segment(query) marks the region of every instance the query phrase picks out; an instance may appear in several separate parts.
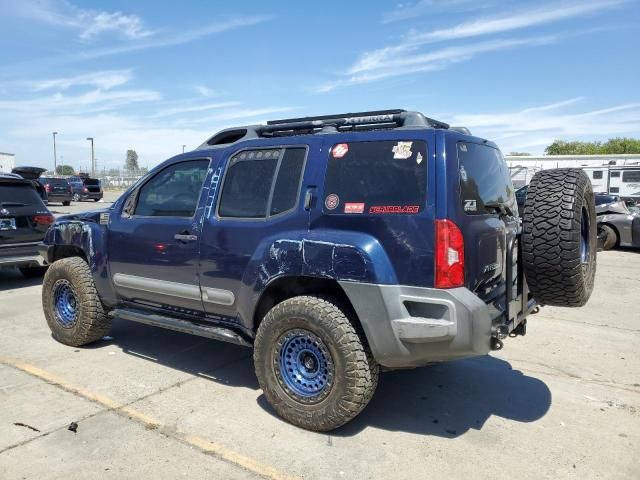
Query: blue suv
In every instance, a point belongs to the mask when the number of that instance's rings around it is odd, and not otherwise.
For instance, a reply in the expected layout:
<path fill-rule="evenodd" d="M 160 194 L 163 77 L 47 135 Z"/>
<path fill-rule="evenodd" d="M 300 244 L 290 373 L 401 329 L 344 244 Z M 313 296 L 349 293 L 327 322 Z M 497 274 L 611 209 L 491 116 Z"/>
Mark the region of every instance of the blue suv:
<path fill-rule="evenodd" d="M 413 111 L 390 110 L 281 120 L 220 131 L 195 150 L 166 160 L 143 177 L 107 209 L 60 217 L 49 230 L 40 251 L 50 265 L 45 277 L 42 295 L 44 314 L 56 340 L 77 347 L 104 337 L 113 317 L 253 347 L 256 375 L 267 399 L 281 416 L 300 427 L 320 431 L 332 430 L 353 419 L 367 404 L 375 391 L 380 368 L 397 369 L 480 355 L 502 348 L 505 337 L 526 334 L 526 317 L 543 305 L 579 306 L 587 302 L 593 287 L 596 256 L 596 227 L 591 184 L 582 171 L 566 169 L 541 172 L 531 181 L 523 218 L 519 217 L 509 171 L 496 144 Z"/>

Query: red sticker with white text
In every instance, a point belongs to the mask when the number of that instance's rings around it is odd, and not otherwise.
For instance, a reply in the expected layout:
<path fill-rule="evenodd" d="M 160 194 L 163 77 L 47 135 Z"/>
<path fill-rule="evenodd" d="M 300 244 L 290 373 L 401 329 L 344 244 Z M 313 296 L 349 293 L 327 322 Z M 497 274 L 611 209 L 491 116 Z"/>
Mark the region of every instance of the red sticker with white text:
<path fill-rule="evenodd" d="M 373 206 L 369 208 L 369 213 L 374 214 L 412 214 L 419 213 L 419 205 L 385 205 L 383 206 Z"/>
<path fill-rule="evenodd" d="M 344 143 L 340 144 L 336 144 L 332 149 L 332 154 L 334 158 L 341 158 L 348 153 L 349 149 L 349 148 L 348 144 Z"/>
<path fill-rule="evenodd" d="M 344 213 L 351 214 L 361 214 L 364 212 L 365 204 L 363 203 L 345 203 L 344 209 Z"/>

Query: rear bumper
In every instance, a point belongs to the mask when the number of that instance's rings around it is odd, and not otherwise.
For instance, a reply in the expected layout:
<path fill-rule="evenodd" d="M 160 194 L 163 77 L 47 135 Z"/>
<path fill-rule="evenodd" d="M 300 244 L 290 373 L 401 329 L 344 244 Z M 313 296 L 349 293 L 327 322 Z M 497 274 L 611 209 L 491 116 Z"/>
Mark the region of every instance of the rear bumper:
<path fill-rule="evenodd" d="M 49 193 L 48 196 L 48 202 L 62 202 L 71 201 L 72 199 L 72 195 L 71 193 L 65 194 L 59 194 Z"/>
<path fill-rule="evenodd" d="M 0 267 L 34 267 L 46 265 L 45 264 L 44 260 L 38 251 L 38 243 L 29 243 L 27 244 L 17 244 L 9 246 L 4 246 L 0 247 Z"/>
<path fill-rule="evenodd" d="M 431 363 L 487 354 L 490 350 L 493 321 L 500 313 L 492 309 L 467 288 L 439 289 L 406 286 L 369 284 L 350 282 L 339 282 L 357 312 L 375 360 L 385 367 L 394 368 L 416 367 Z"/>
<path fill-rule="evenodd" d="M 98 200 L 103 198 L 103 192 L 80 192 L 79 195 L 81 200 Z"/>

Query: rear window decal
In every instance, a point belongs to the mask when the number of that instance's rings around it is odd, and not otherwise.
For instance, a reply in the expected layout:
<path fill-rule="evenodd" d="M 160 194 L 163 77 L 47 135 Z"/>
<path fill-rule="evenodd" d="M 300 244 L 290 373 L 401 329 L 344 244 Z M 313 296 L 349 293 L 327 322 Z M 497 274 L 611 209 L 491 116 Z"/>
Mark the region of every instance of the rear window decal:
<path fill-rule="evenodd" d="M 340 144 L 338 144 L 333 147 L 332 152 L 333 158 L 337 158 L 336 159 L 344 157 L 348 152 L 349 148 L 348 144 L 344 143 Z"/>
<path fill-rule="evenodd" d="M 329 210 L 333 210 L 337 208 L 339 204 L 339 199 L 338 195 L 335 194 L 331 194 L 326 197 L 325 202 L 325 207 Z"/>
<path fill-rule="evenodd" d="M 470 211 L 474 212 L 477 211 L 477 200 L 464 200 L 464 210 L 465 212 Z"/>
<path fill-rule="evenodd" d="M 419 151 L 416 157 L 416 163 L 419 164 L 422 162 L 423 158 L 422 154 Z"/>
<path fill-rule="evenodd" d="M 364 211 L 365 207 L 365 203 L 345 203 L 344 212 L 344 213 L 355 214 L 362 214 Z"/>
<path fill-rule="evenodd" d="M 393 159 L 407 159 L 411 157 L 413 153 L 411 149 L 414 142 L 404 141 L 399 141 L 392 149 L 394 155 Z"/>
<path fill-rule="evenodd" d="M 414 214 L 419 212 L 419 205 L 386 205 L 384 206 L 371 206 L 369 209 L 369 213 L 374 214 Z"/>

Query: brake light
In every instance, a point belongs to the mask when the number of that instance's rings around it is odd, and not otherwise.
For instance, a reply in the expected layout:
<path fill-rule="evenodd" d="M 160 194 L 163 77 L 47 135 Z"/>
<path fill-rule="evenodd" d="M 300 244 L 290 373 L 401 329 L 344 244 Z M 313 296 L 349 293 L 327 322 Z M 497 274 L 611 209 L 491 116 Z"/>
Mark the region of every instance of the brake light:
<path fill-rule="evenodd" d="M 450 288 L 464 286 L 464 241 L 462 233 L 458 227 L 450 220 L 435 220 L 435 288 Z"/>
<path fill-rule="evenodd" d="M 45 214 L 43 215 L 36 215 L 32 217 L 32 219 L 36 224 L 41 225 L 49 225 L 54 223 L 55 219 L 53 215 L 49 214 Z"/>
<path fill-rule="evenodd" d="M 88 192 L 88 188 L 86 187 L 84 187 L 83 190 L 84 193 L 87 193 Z"/>
<path fill-rule="evenodd" d="M 50 191 L 50 183 L 49 185 L 48 183 L 44 185 L 45 190 L 48 194 Z"/>

